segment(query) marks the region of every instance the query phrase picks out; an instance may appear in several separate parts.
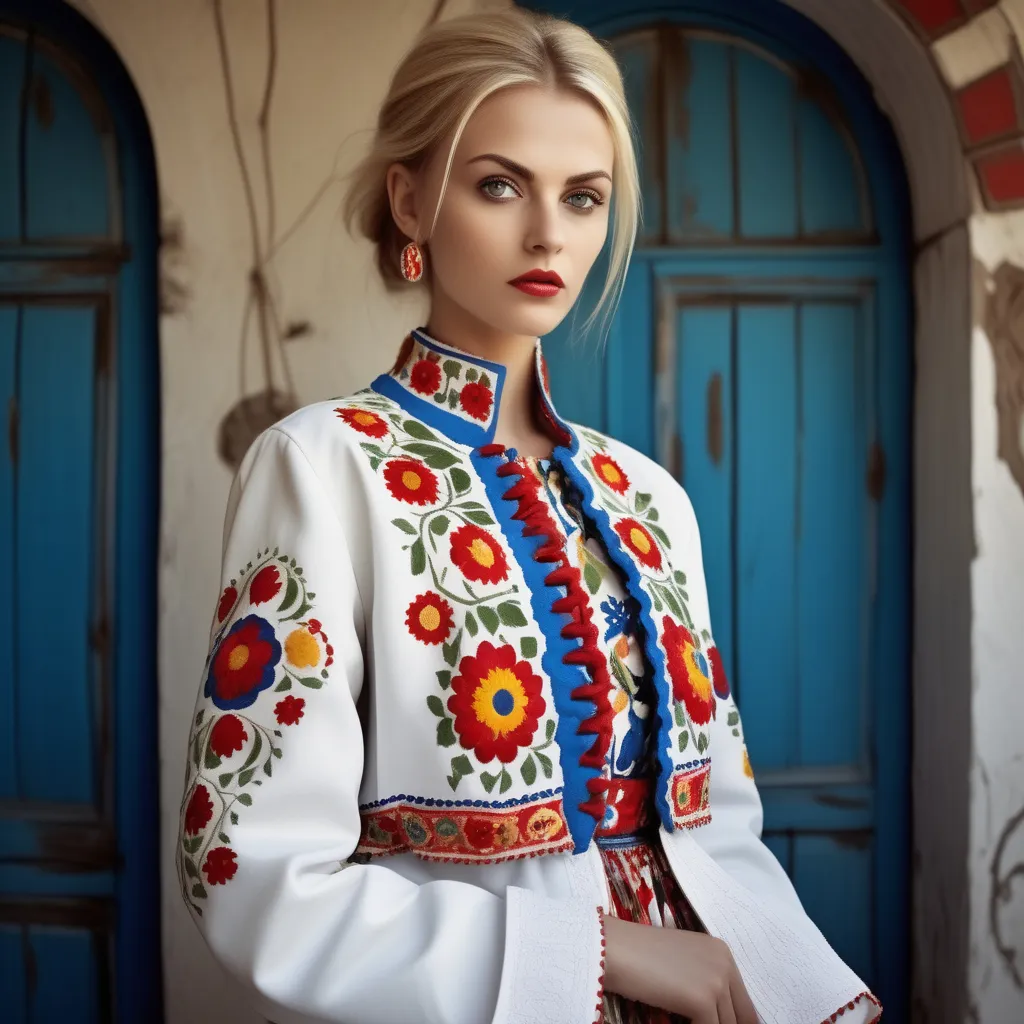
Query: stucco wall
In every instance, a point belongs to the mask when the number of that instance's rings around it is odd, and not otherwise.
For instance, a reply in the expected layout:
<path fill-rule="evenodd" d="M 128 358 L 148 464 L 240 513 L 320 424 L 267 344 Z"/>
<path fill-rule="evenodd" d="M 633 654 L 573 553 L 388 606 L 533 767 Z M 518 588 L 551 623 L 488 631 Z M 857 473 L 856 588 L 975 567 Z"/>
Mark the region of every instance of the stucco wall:
<path fill-rule="evenodd" d="M 242 339 L 252 257 L 251 218 L 229 120 L 214 10 L 211 0 L 74 0 L 111 41 L 132 74 L 148 115 L 156 149 L 165 235 L 161 352 L 163 383 L 163 499 L 160 565 L 160 722 L 165 976 L 168 1024 L 233 1024 L 257 1019 L 242 1009 L 221 971 L 210 963 L 177 893 L 172 862 L 185 740 L 218 583 L 221 519 L 231 475 L 215 452 L 219 421 L 242 395 Z M 321 197 L 272 259 L 266 273 L 282 322 L 309 322 L 310 330 L 284 345 L 298 395 L 303 403 L 353 390 L 382 369 L 393 352 L 381 339 L 398 339 L 421 316 L 417 305 L 384 296 L 363 245 L 350 241 L 338 223 L 339 177 L 362 151 L 391 67 L 436 6 L 434 0 L 383 0 L 365 5 L 344 0 L 307 0 L 278 5 L 276 72 L 269 126 L 276 238 L 288 232 L 323 188 Z M 1024 627 L 1024 497 L 997 450 L 996 351 L 986 333 L 988 298 L 997 288 L 995 272 L 1007 259 L 1024 267 L 1024 214 L 975 213 L 968 222 L 976 264 L 970 369 L 972 506 L 976 552 L 971 571 L 970 677 L 958 682 L 972 691 L 970 720 L 962 721 L 963 742 L 970 744 L 969 927 L 969 999 L 972 1019 L 995 1024 L 1024 1019 L 1024 993 L 996 944 L 1024 950 L 1024 879 L 1017 879 L 1016 900 L 993 901 L 998 879 L 1024 858 L 1024 830 L 999 839 L 1024 801 Z M 264 2 L 224 0 L 225 28 L 242 150 L 251 176 L 255 215 L 265 243 L 270 218 L 257 123 L 271 51 Z M 1024 0 L 1007 0 L 933 46 L 929 55 L 953 89 L 1007 59 L 1024 27 Z M 789 0 L 838 35 L 849 14 L 848 49 L 861 37 L 864 52 L 852 54 L 873 81 L 883 76 L 887 50 L 868 37 L 869 10 L 891 12 L 881 0 L 842 4 Z M 936 192 L 934 166 L 919 160 L 909 173 L 920 211 L 918 239 L 941 237 L 963 216 Z M 930 123 L 915 124 L 911 105 L 895 121 L 908 153 L 939 130 Z M 247 333 L 247 391 L 261 386 L 256 324 L 250 316 Z M 447 16 L 483 3 L 448 0 Z M 945 636 L 918 637 L 918 641 L 942 647 Z M 944 923 L 953 932 L 966 925 L 955 918 Z M 914 778 L 927 786 L 928 764 Z M 1004 858 L 993 876 L 997 848 Z"/>

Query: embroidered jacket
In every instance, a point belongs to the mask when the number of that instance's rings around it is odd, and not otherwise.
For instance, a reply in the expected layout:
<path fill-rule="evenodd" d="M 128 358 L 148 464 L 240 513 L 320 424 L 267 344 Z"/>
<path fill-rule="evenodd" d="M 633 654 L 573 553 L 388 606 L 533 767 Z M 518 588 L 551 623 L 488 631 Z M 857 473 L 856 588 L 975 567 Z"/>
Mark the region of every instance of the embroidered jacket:
<path fill-rule="evenodd" d="M 406 339 L 394 369 L 351 398 L 306 407 L 265 432 L 249 450 L 232 488 L 225 525 L 223 582 L 191 732 L 177 861 L 182 894 L 216 956 L 249 987 L 264 1014 L 277 1022 L 587 1024 L 600 1019 L 606 884 L 593 836 L 613 804 L 608 803 L 615 691 L 585 564 L 568 556 L 567 531 L 536 472 L 493 439 L 505 369 L 416 333 Z M 874 1020 L 880 1009 L 805 914 L 785 872 L 760 840 L 761 806 L 743 744 L 741 722 L 712 637 L 695 515 L 684 491 L 665 469 L 620 442 L 564 421 L 553 407 L 538 341 L 535 394 L 555 444 L 552 459 L 622 581 L 653 690 L 651 721 L 658 835 L 676 878 L 708 931 L 728 942 L 762 1021 L 781 1024 Z"/>

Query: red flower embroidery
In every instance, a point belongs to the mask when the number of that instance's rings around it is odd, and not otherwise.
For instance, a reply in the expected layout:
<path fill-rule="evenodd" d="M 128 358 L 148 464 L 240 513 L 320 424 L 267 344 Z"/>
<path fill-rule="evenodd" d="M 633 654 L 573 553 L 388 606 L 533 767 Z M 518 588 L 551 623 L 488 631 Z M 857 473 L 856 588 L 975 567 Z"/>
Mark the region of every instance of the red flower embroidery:
<path fill-rule="evenodd" d="M 219 757 L 229 757 L 236 751 L 241 751 L 248 737 L 242 721 L 236 715 L 224 715 L 219 718 L 212 728 L 209 741 L 211 750 Z"/>
<path fill-rule="evenodd" d="M 235 876 L 237 868 L 236 853 L 228 847 L 221 846 L 213 849 L 208 854 L 203 867 L 209 884 L 213 885 L 225 883 Z"/>
<path fill-rule="evenodd" d="M 250 586 L 250 596 L 252 603 L 256 605 L 264 603 L 274 598 L 279 592 L 281 588 L 280 572 L 276 565 L 268 565 L 258 572 Z"/>
<path fill-rule="evenodd" d="M 487 850 L 495 845 L 495 832 L 492 820 L 482 818 L 470 818 L 466 823 L 464 829 L 467 840 L 476 850 Z"/>
<path fill-rule="evenodd" d="M 451 559 L 467 579 L 485 583 L 497 583 L 507 578 L 508 572 L 508 562 L 499 542 L 485 530 L 475 525 L 466 524 L 451 534 Z"/>
<path fill-rule="evenodd" d="M 464 411 L 473 418 L 482 421 L 487 421 L 490 412 L 494 396 L 490 388 L 479 382 L 469 382 L 464 385 L 460 394 L 460 404 Z"/>
<path fill-rule="evenodd" d="M 631 518 L 626 518 L 615 524 L 614 529 L 625 545 L 641 563 L 656 570 L 660 570 L 662 565 L 662 559 L 660 551 L 652 535 L 638 520 Z"/>
<path fill-rule="evenodd" d="M 339 417 L 356 430 L 371 437 L 382 438 L 389 432 L 386 422 L 378 415 L 370 411 L 357 408 L 339 408 L 335 410 Z"/>
<path fill-rule="evenodd" d="M 707 656 L 711 666 L 713 683 L 716 695 L 722 699 L 728 698 L 731 691 L 720 652 L 716 646 L 708 648 Z"/>
<path fill-rule="evenodd" d="M 665 616 L 663 620 L 662 642 L 666 651 L 668 672 L 672 683 L 673 696 L 678 701 L 682 701 L 693 723 L 699 725 L 706 724 L 711 718 L 714 700 L 707 658 L 696 646 L 689 630 Z"/>
<path fill-rule="evenodd" d="M 281 647 L 269 622 L 255 615 L 249 615 L 235 623 L 213 654 L 203 694 L 224 710 L 238 710 L 254 703 L 259 693 L 273 684 L 281 653 Z"/>
<path fill-rule="evenodd" d="M 282 725 L 296 725 L 304 713 L 305 700 L 289 695 L 275 705 L 275 713 L 278 723 Z"/>
<path fill-rule="evenodd" d="M 629 479 L 624 471 L 615 460 L 605 454 L 595 454 L 592 459 L 592 465 L 598 477 L 611 489 L 619 494 L 623 494 L 629 489 Z"/>
<path fill-rule="evenodd" d="M 185 830 L 187 834 L 196 834 L 202 831 L 212 818 L 213 806 L 208 790 L 204 785 L 200 784 L 194 788 L 185 812 Z"/>
<path fill-rule="evenodd" d="M 516 648 L 507 644 L 498 649 L 485 640 L 474 654 L 461 659 L 458 675 L 451 682 L 452 693 L 447 702 L 448 709 L 455 715 L 454 727 L 464 748 L 473 750 L 480 761 L 486 763 L 496 757 L 505 764 L 514 761 L 520 748 L 531 744 L 540 718 L 546 712 L 546 703 L 541 695 L 542 683 L 526 661 L 517 661 Z"/>
<path fill-rule="evenodd" d="M 397 499 L 411 504 L 426 505 L 436 501 L 438 496 L 438 482 L 435 474 L 421 462 L 410 459 L 393 459 L 386 464 L 383 474 L 389 491 Z"/>
<path fill-rule="evenodd" d="M 441 369 L 437 362 L 428 358 L 418 359 L 412 368 L 410 382 L 413 389 L 422 395 L 431 396 L 437 392 L 441 385 L 442 375 Z"/>
<path fill-rule="evenodd" d="M 440 644 L 446 640 L 453 625 L 453 610 L 448 602 L 437 593 L 427 592 L 417 597 L 410 605 L 407 611 L 406 623 L 413 636 L 427 644 Z"/>
<path fill-rule="evenodd" d="M 219 603 L 217 614 L 218 623 L 223 622 L 234 606 L 238 596 L 236 588 L 230 585 L 223 593 Z"/>

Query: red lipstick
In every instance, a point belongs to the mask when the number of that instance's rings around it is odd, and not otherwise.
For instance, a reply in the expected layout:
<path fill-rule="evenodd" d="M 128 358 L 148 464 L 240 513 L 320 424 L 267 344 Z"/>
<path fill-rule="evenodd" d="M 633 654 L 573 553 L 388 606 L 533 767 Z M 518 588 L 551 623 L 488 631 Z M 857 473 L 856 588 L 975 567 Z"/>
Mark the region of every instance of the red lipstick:
<path fill-rule="evenodd" d="M 556 272 L 548 270 L 534 269 L 514 279 L 508 283 L 527 294 L 537 297 L 552 297 L 565 286 L 562 280 Z"/>

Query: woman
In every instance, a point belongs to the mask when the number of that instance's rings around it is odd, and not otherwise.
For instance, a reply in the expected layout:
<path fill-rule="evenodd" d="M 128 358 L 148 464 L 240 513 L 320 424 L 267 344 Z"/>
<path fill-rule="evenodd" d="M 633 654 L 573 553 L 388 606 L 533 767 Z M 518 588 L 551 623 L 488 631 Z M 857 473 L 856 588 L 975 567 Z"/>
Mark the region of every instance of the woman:
<path fill-rule="evenodd" d="M 881 1009 L 807 918 L 785 873 L 759 839 L 761 812 L 735 705 L 712 639 L 696 523 L 688 497 L 666 471 L 628 446 L 563 421 L 552 405 L 538 339 L 565 318 L 612 227 L 611 259 L 600 306 L 607 315 L 621 284 L 637 227 L 638 183 L 621 78 L 613 60 L 585 31 L 563 22 L 512 11 L 452 20 L 430 30 L 399 65 L 380 115 L 374 146 L 353 179 L 347 213 L 374 245 L 385 282 L 429 288 L 429 324 L 406 338 L 392 370 L 352 397 L 305 408 L 261 435 L 248 453 L 228 500 L 223 587 L 192 731 L 178 857 L 182 893 L 215 956 L 250 988 L 259 1007 L 275 1021 L 623 1024 L 691 1019 L 699 1024 L 810 1024 L 874 1020 Z"/>

